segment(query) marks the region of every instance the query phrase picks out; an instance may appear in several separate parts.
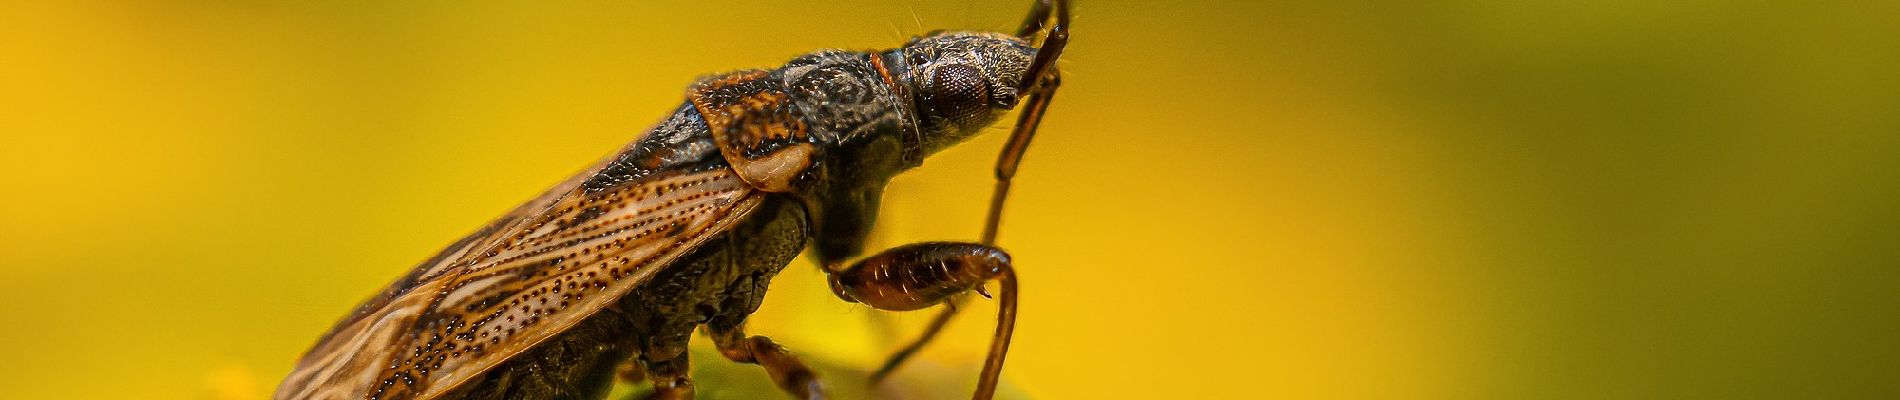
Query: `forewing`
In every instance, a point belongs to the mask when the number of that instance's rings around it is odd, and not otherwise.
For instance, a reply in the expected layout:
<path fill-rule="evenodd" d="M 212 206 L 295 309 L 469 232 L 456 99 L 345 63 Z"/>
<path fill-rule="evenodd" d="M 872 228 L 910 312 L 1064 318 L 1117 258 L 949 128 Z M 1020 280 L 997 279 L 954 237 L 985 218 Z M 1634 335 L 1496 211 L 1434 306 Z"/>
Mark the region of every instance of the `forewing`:
<path fill-rule="evenodd" d="M 566 329 L 621 297 L 668 263 L 741 220 L 757 206 L 763 197 L 722 164 L 648 175 L 604 188 L 582 183 L 602 168 L 580 175 L 448 248 L 367 302 L 322 338 L 278 389 L 276 399 L 431 398 Z"/>

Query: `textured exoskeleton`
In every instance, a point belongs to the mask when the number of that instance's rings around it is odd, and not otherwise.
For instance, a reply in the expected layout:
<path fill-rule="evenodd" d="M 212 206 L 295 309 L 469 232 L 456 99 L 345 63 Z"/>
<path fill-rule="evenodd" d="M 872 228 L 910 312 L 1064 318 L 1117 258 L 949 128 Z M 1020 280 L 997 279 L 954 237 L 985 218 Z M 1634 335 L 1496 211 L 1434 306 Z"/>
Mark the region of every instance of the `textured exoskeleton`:
<path fill-rule="evenodd" d="M 887 310 L 912 310 L 938 304 L 991 280 L 1001 280 L 1003 300 L 997 338 L 976 397 L 987 398 L 993 391 L 1014 318 L 1014 274 L 1007 254 L 993 245 L 995 210 L 984 243 L 924 243 L 899 247 L 846 265 L 861 253 L 886 183 L 896 174 L 921 164 L 924 157 L 965 140 L 1028 98 L 1026 110 L 998 171 L 1002 180 L 993 205 L 1000 206 L 1007 182 L 1056 85 L 1053 63 L 1066 39 L 1066 8 L 1038 2 L 1023 33 L 938 32 L 914 39 L 901 48 L 881 51 L 821 51 L 800 56 L 775 69 L 740 71 L 704 78 L 690 89 L 684 103 L 626 148 L 441 251 L 364 303 L 324 335 L 276 390 L 276 399 L 598 398 L 604 396 L 622 363 L 635 363 L 621 374 L 651 378 L 657 398 L 690 398 L 694 385 L 687 377 L 686 344 L 697 327 L 704 326 L 725 358 L 764 366 L 779 385 L 799 398 L 821 398 L 825 391 L 814 373 L 773 340 L 743 333 L 745 318 L 758 308 L 771 279 L 807 247 L 825 267 L 840 298 Z M 1033 40 L 1053 11 L 1056 21 L 1039 47 Z"/>

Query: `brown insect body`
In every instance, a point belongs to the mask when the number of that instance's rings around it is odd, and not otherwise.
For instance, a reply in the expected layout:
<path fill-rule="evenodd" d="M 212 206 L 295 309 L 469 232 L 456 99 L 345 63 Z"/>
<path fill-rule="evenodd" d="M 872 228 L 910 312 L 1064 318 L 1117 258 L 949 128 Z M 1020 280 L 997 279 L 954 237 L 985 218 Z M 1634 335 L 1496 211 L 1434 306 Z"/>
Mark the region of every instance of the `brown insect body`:
<path fill-rule="evenodd" d="M 703 324 L 727 358 L 763 365 L 786 390 L 802 398 L 824 396 L 813 372 L 768 338 L 743 334 L 744 318 L 758 308 L 771 279 L 808 245 L 831 273 L 840 297 L 887 310 L 910 310 L 934 305 L 996 277 L 1005 283 L 1003 319 L 978 398 L 992 391 L 1013 319 L 1014 283 L 1006 254 L 986 244 L 937 243 L 900 247 L 845 268 L 844 261 L 861 253 L 886 182 L 896 174 L 919 165 L 924 157 L 965 139 L 1017 104 L 1055 57 L 1021 37 L 979 32 L 941 32 L 914 39 L 903 48 L 878 52 L 821 51 L 798 57 L 776 70 L 741 71 L 703 79 L 689 91 L 687 102 L 624 150 L 445 249 L 373 297 L 321 338 L 277 389 L 277 399 L 598 398 L 611 386 L 617 365 L 634 359 L 654 381 L 656 398 L 691 397 L 685 351 L 692 332 Z M 1037 6 L 1046 17 L 1048 2 Z"/>

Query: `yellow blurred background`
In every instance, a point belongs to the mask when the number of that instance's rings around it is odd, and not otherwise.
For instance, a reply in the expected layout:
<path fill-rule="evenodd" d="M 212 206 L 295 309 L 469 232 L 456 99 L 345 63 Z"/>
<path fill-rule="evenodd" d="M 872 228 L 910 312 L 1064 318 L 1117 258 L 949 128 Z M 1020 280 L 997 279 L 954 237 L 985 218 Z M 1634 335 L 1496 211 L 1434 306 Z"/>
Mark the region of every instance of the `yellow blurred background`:
<path fill-rule="evenodd" d="M 1001 239 L 1022 268 L 1023 316 L 1005 374 L 1016 394 L 1037 398 L 1900 398 L 1900 75 L 1900 2 L 1773 5 L 1691 1 L 1306 3 L 1083 0 L 1078 7 L 1064 86 L 1018 178 Z M 1007 30 L 1020 20 L 1028 0 L 774 2 L 676 1 L 566 3 L 134 1 L 0 2 L 0 341 L 0 399 L 84 398 L 253 399 L 265 397 L 299 354 L 351 306 L 436 249 L 631 140 L 682 100 L 682 89 L 699 74 L 770 65 L 820 47 L 885 48 L 932 28 Z M 752 327 L 819 361 L 869 367 L 930 318 L 927 312 L 891 316 L 833 300 L 815 267 L 802 260 L 784 272 Z M 1001 128 L 893 182 L 874 246 L 978 236 Z M 976 370 L 993 320 L 989 302 L 978 302 L 910 373 Z"/>

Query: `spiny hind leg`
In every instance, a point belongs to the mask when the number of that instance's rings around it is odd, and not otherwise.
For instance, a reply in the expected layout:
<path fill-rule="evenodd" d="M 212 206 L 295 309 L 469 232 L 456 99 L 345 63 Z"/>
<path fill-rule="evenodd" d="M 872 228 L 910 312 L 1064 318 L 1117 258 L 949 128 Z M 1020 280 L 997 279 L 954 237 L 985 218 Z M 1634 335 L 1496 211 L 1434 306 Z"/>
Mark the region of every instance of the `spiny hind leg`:
<path fill-rule="evenodd" d="M 994 279 L 999 285 L 998 320 L 990 351 L 979 379 L 976 400 L 990 399 L 995 391 L 1014 327 L 1017 298 L 1017 288 L 1013 264 L 1005 251 L 990 245 L 958 242 L 924 242 L 897 247 L 858 261 L 848 267 L 831 269 L 830 283 L 834 292 L 843 300 L 862 303 L 881 310 L 894 311 L 908 311 L 921 309 L 945 302 L 970 290 L 988 296 L 982 285 Z M 894 361 L 879 372 L 885 374 L 896 365 Z M 931 334 L 942 327 L 932 327 Z"/>

